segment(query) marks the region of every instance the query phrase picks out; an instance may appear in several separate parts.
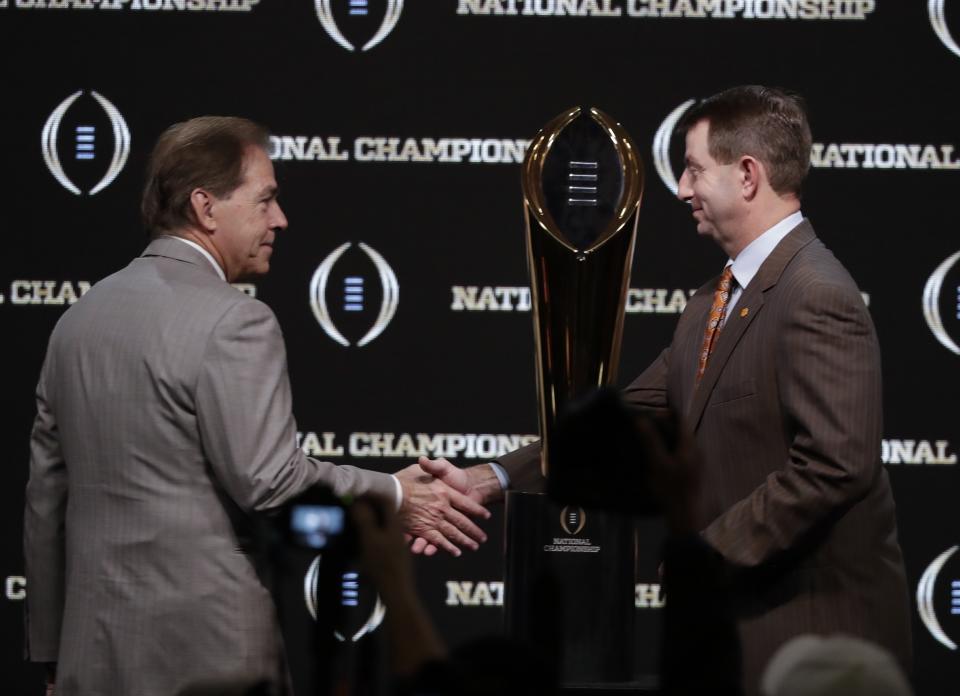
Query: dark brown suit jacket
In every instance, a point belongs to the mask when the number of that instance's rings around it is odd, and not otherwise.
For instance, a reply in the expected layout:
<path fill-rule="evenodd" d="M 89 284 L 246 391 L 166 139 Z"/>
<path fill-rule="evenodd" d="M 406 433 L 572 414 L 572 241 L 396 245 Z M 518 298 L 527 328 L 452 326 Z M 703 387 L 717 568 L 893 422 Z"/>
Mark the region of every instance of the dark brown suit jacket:
<path fill-rule="evenodd" d="M 637 409 L 672 407 L 693 431 L 704 458 L 696 508 L 703 536 L 733 568 L 741 618 L 746 693 L 757 693 L 759 677 L 768 659 L 784 641 L 797 634 L 843 632 L 867 638 L 889 648 L 909 669 L 911 654 L 907 585 L 896 531 L 895 508 L 887 475 L 881 464 L 882 406 L 880 354 L 872 322 L 855 282 L 804 221 L 787 235 L 764 262 L 726 321 L 699 387 L 695 386 L 697 360 L 717 278 L 704 285 L 691 299 L 679 321 L 671 346 L 623 392 Z M 516 485 L 533 480 L 535 451 L 528 448 L 499 459 Z"/>

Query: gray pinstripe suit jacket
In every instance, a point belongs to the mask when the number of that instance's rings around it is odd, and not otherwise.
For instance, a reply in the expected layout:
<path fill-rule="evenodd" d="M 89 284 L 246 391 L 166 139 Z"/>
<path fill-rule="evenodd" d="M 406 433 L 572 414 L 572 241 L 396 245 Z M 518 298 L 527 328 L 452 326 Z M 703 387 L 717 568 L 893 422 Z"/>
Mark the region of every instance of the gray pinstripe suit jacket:
<path fill-rule="evenodd" d="M 693 431 L 704 458 L 696 509 L 704 538 L 737 568 L 746 693 L 756 693 L 759 676 L 772 653 L 787 639 L 799 633 L 848 632 L 887 646 L 908 668 L 911 661 L 908 597 L 903 562 L 897 539 L 894 504 L 886 472 L 881 466 L 882 404 L 880 353 L 872 321 L 852 278 L 816 237 L 806 219 L 786 236 L 761 266 L 724 326 L 699 387 L 694 388 L 698 356 L 717 278 L 701 287 L 686 307 L 669 348 L 624 391 L 625 398 L 638 409 L 673 407 Z M 534 480 L 536 451 L 529 448 L 499 459 L 512 478 L 521 484 Z"/>
<path fill-rule="evenodd" d="M 237 535 L 249 513 L 273 508 L 318 482 L 340 491 L 394 498 L 394 484 L 388 475 L 308 459 L 296 445 L 283 338 L 271 309 L 222 282 L 203 255 L 177 239 L 159 238 L 128 266 L 97 284 L 61 318 L 52 335 L 39 383 L 25 515 L 25 551 L 28 583 L 27 652 L 30 660 L 58 662 L 57 693 L 63 696 L 105 694 L 172 696 L 199 679 L 252 679 L 276 677 L 280 647 L 274 607 Z"/>

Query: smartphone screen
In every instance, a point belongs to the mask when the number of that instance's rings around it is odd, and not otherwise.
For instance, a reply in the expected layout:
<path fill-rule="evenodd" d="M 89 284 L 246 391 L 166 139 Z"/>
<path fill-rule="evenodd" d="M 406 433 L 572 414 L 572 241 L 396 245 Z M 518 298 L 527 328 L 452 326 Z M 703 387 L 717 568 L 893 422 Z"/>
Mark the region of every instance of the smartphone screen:
<path fill-rule="evenodd" d="M 343 507 L 331 505 L 315 505 L 299 504 L 293 506 L 290 513 L 290 530 L 295 544 L 313 549 L 323 549 L 336 537 L 344 532 L 345 522 L 345 511 Z"/>

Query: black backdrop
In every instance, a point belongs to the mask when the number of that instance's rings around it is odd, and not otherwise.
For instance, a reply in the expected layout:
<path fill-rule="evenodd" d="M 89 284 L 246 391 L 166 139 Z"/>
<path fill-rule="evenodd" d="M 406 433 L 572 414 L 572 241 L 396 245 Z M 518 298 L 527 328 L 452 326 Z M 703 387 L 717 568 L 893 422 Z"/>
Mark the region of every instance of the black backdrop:
<path fill-rule="evenodd" d="M 949 31 L 960 23 L 958 3 L 854 0 L 500 0 L 334 0 L 0 0 L 0 55 L 3 59 L 3 252 L 0 256 L 0 326 L 5 360 L 3 448 L 7 479 L 0 507 L 4 693 L 31 693 L 21 655 L 23 576 L 21 524 L 34 387 L 50 330 L 76 294 L 139 254 L 146 241 L 138 216 L 139 189 L 149 148 L 166 125 L 204 113 L 247 115 L 275 132 L 274 154 L 290 229 L 278 241 L 271 275 L 247 289 L 272 307 L 284 329 L 298 422 L 307 449 L 326 458 L 393 472 L 420 453 L 449 455 L 468 465 L 536 434 L 531 322 L 528 310 L 518 174 L 522 147 L 551 116 L 572 105 L 596 105 L 623 123 L 644 155 L 647 177 L 625 334 L 621 382 L 643 369 L 668 340 L 686 295 L 722 266 L 720 251 L 696 235 L 687 208 L 675 199 L 657 169 L 679 171 L 678 144 L 654 156 L 654 142 L 667 117 L 689 99 L 747 82 L 787 86 L 807 96 L 817 148 L 802 209 L 867 295 L 883 348 L 886 417 L 884 454 L 898 503 L 901 538 L 914 597 L 915 682 L 921 696 L 954 692 L 960 636 L 960 570 L 956 470 L 960 295 L 956 202 L 960 162 L 956 122 L 960 53 Z M 502 595 L 501 520 L 499 509 L 487 527 L 492 541 L 474 555 L 417 560 L 420 590 L 443 635 L 453 644 L 498 627 Z M 653 665 L 652 642 L 661 600 L 656 583 L 655 530 L 645 530 L 650 560 L 639 569 L 637 605 L 644 642 L 643 665 Z M 347 276 L 363 278 L 361 310 L 343 309 Z M 310 283 L 326 278 L 326 319 Z M 346 242 L 351 245 L 321 274 L 321 263 Z M 374 325 L 384 330 L 361 348 L 357 343 Z"/>

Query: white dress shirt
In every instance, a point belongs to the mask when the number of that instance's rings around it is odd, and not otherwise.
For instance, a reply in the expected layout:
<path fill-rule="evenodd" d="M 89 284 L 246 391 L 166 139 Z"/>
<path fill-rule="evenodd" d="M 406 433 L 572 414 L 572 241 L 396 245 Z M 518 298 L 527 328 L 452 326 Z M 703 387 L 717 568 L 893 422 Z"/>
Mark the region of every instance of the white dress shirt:
<path fill-rule="evenodd" d="M 797 211 L 774 225 L 763 233 L 742 250 L 735 259 L 728 260 L 725 266 L 732 266 L 732 273 L 736 283 L 732 291 L 721 325 L 725 323 L 727 316 L 731 315 L 744 290 L 749 284 L 765 260 L 785 236 L 803 220 L 802 212 Z"/>
<path fill-rule="evenodd" d="M 212 255 L 208 251 L 198 244 L 190 240 L 178 236 L 168 235 L 169 238 L 176 239 L 188 245 L 198 251 L 207 259 L 218 275 L 222 280 L 226 281 L 225 272 L 216 261 Z"/>

